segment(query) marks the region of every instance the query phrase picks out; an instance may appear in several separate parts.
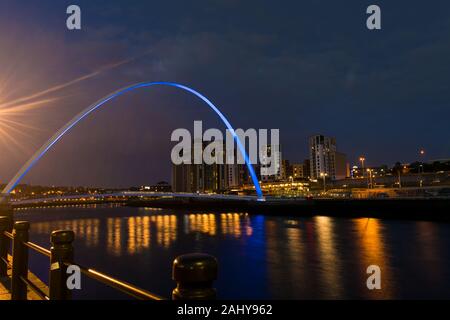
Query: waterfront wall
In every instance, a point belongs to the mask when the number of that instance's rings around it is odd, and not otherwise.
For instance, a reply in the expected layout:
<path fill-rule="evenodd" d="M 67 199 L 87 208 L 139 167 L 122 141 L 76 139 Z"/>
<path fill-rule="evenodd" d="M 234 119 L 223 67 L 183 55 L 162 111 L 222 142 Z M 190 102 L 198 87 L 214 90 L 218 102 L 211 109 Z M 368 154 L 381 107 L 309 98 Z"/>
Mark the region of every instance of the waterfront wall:
<path fill-rule="evenodd" d="M 292 200 L 270 200 L 263 202 L 252 201 L 224 200 L 186 199 L 146 199 L 141 200 L 137 199 L 132 199 L 126 203 L 130 206 L 185 209 L 188 213 L 193 210 L 213 210 L 219 212 L 246 212 L 252 214 L 283 215 L 284 216 L 305 216 L 320 215 L 342 217 L 364 217 L 421 220 L 450 221 L 450 198 L 437 198 L 431 199 L 416 199 L 320 199 L 306 200 L 302 199 Z"/>

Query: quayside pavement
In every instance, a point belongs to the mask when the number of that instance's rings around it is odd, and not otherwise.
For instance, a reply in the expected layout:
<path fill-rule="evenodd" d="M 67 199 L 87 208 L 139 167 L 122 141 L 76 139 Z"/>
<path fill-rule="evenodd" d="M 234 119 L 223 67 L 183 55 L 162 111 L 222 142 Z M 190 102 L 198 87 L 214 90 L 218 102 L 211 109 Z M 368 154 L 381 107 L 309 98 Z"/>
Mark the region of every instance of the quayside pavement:
<path fill-rule="evenodd" d="M 9 269 L 8 272 L 8 276 L 6 277 L 0 277 L 0 301 L 5 300 L 11 300 L 11 294 L 10 290 L 11 280 L 11 269 Z M 30 272 L 28 272 L 28 278 L 34 283 L 48 296 L 48 287 L 38 278 L 33 274 Z M 29 289 L 28 288 L 27 299 L 30 300 L 42 300 L 39 296 Z M 8 256 L 9 260 L 11 261 L 11 256 Z"/>

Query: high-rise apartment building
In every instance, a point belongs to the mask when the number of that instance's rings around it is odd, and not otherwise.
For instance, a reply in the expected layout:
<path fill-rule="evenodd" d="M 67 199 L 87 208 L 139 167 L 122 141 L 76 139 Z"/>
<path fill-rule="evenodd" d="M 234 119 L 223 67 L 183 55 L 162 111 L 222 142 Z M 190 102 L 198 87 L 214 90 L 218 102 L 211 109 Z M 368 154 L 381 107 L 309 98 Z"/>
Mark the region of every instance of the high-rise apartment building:
<path fill-rule="evenodd" d="M 336 142 L 334 138 L 321 135 L 316 135 L 309 138 L 310 168 L 310 172 L 311 178 L 317 179 L 321 178 L 325 174 L 328 178 L 333 180 L 345 178 L 345 164 L 346 162 L 344 154 L 336 152 Z"/>
<path fill-rule="evenodd" d="M 191 164 L 172 165 L 172 190 L 175 192 L 188 192 L 192 193 L 201 192 L 220 192 L 233 187 L 237 187 L 247 183 L 247 178 L 248 174 L 245 165 L 237 164 L 226 164 L 225 150 L 221 153 L 216 155 L 217 160 L 221 157 L 223 164 L 193 164 L 194 160 L 192 155 Z M 203 143 L 203 150 L 206 146 L 206 143 Z"/>
<path fill-rule="evenodd" d="M 262 157 L 260 166 L 261 170 L 261 182 L 269 182 L 282 180 L 284 175 L 283 170 L 281 152 L 281 145 L 267 145 L 263 154 Z M 268 175 L 264 173 L 270 169 L 273 169 L 273 173 Z M 276 154 L 271 154 L 277 150 Z M 274 150 L 271 149 L 274 147 Z"/>

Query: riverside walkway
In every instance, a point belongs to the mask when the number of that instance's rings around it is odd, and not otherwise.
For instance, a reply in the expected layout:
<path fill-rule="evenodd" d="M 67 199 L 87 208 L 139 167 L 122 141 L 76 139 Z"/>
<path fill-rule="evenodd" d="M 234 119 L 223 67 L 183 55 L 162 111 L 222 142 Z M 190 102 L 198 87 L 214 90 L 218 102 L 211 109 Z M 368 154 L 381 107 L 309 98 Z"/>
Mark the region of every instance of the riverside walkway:
<path fill-rule="evenodd" d="M 8 269 L 8 275 L 5 277 L 0 277 L 0 300 L 11 300 L 11 290 L 10 292 L 11 284 L 11 269 Z M 41 290 L 48 295 L 48 286 L 44 283 L 37 277 L 32 273 L 28 271 L 28 278 Z M 33 290 L 27 289 L 27 300 L 43 300 L 37 294 L 32 291 Z M 11 263 L 12 258 L 9 254 L 8 259 Z"/>

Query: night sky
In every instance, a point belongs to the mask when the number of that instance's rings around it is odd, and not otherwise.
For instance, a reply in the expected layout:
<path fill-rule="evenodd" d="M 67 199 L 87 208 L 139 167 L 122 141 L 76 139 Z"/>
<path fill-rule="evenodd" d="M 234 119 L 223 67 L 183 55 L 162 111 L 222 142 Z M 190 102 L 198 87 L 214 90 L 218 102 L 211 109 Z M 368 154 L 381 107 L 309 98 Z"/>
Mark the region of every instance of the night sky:
<path fill-rule="evenodd" d="M 450 157 L 450 1 L 292 1 L 234 0 L 124 1 L 0 0 L 0 111 L 9 102 L 54 88 L 26 101 L 35 105 L 19 103 L 4 116 L 0 113 L 0 181 L 6 182 L 50 136 L 81 110 L 107 94 L 123 86 L 142 81 L 172 81 L 186 84 L 202 92 L 218 106 L 236 128 L 280 128 L 283 157 L 299 163 L 308 156 L 307 137 L 320 132 L 336 138 L 339 151 L 346 153 L 353 165 L 362 154 L 366 157 L 368 166 L 416 161 L 421 148 L 426 149 L 426 160 Z M 155 183 L 160 180 L 170 181 L 170 133 L 177 128 L 193 129 L 193 120 L 203 120 L 205 127 L 225 128 L 214 114 L 196 98 L 173 88 L 153 88 L 124 95 L 93 114 L 62 139 L 33 169 L 23 181 L 28 183 L 52 185 L 86 185 L 120 187 Z M 66 7 L 71 4 L 79 4 L 82 11 L 82 31 L 69 31 L 66 27 Z M 366 7 L 371 4 L 380 5 L 382 12 L 382 30 L 370 31 L 366 28 Z"/>

